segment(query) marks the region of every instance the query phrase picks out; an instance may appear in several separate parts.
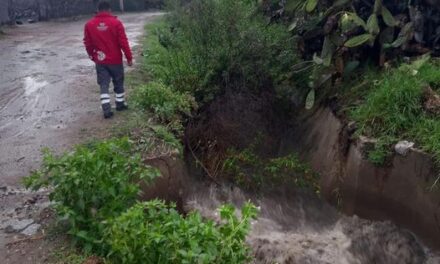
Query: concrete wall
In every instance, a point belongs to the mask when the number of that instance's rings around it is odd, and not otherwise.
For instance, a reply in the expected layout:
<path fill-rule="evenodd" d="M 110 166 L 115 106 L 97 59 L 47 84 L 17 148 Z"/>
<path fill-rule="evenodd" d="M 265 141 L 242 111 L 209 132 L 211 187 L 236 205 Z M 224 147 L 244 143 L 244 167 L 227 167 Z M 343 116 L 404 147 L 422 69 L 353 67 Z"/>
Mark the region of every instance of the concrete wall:
<path fill-rule="evenodd" d="M 68 17 L 95 13 L 97 4 L 100 0 L 0 0 L 0 24 L 3 23 L 12 22 L 16 20 L 26 20 L 30 18 L 36 20 L 46 20 L 56 18 Z M 152 8 L 159 8 L 163 5 L 163 0 L 124 0 L 125 4 L 125 11 L 139 11 Z M 114 11 L 119 11 L 119 0 L 109 0 Z"/>
<path fill-rule="evenodd" d="M 97 0 L 36 0 L 39 4 L 39 10 L 41 19 L 59 18 L 63 17 L 67 17 L 85 14 L 91 14 L 96 11 L 96 6 Z"/>
<path fill-rule="evenodd" d="M 9 8 L 10 0 L 0 0 L 0 25 L 6 23 L 8 23 L 10 21 L 9 16 Z"/>
<path fill-rule="evenodd" d="M 390 166 L 384 167 L 376 167 L 364 157 L 365 149 L 373 141 L 366 139 L 361 139 L 351 142 L 349 130 L 329 109 L 319 109 L 313 113 L 306 114 L 297 119 L 298 125 L 284 137 L 281 152 L 288 153 L 294 151 L 300 152 L 303 158 L 309 162 L 321 175 L 321 186 L 322 196 L 330 202 L 341 207 L 342 211 L 350 215 L 356 214 L 361 217 L 374 220 L 391 220 L 395 223 L 411 230 L 427 243 L 435 248 L 440 250 L 440 188 L 431 189 L 438 176 L 438 172 L 434 169 L 432 158 L 427 154 L 416 149 L 412 149 L 405 157 L 398 155 L 393 156 Z"/>
<path fill-rule="evenodd" d="M 51 18 L 55 18 L 66 17 L 84 14 L 91 14 L 96 10 L 96 6 L 97 0 L 11 0 L 12 2 L 10 7 L 12 16 L 11 19 L 23 19 L 32 18 L 38 20 L 46 20 Z"/>

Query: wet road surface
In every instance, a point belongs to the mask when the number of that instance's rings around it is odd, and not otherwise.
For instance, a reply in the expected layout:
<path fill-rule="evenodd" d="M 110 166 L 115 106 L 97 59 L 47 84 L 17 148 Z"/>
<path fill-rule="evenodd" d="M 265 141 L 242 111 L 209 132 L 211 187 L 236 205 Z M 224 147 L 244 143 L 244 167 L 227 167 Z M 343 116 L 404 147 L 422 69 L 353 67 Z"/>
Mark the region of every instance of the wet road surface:
<path fill-rule="evenodd" d="M 38 168 L 41 158 L 41 148 L 48 147 L 57 151 L 68 149 L 71 145 L 85 140 L 109 128 L 110 121 L 102 119 L 99 101 L 99 91 L 96 81 L 93 62 L 89 60 L 82 43 L 83 25 L 88 18 L 84 17 L 76 21 L 61 21 L 30 24 L 7 29 L 7 35 L 0 40 L 0 186 L 7 185 L 17 185 L 21 177 L 28 175 L 31 170 Z M 137 44 L 143 32 L 144 24 L 161 13 L 122 14 L 118 17 L 124 22 L 130 42 L 132 46 Z"/>

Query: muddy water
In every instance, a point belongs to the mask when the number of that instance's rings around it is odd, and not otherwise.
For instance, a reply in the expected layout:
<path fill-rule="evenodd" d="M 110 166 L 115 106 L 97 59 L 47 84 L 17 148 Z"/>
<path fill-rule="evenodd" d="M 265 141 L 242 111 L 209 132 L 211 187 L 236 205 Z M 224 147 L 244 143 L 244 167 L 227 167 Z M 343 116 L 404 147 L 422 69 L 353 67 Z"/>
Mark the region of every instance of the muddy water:
<path fill-rule="evenodd" d="M 313 195 L 302 193 L 292 194 L 292 190 L 281 190 L 256 198 L 237 189 L 224 188 L 220 189 L 213 187 L 204 189 L 199 187 L 194 189 L 187 201 L 187 209 L 195 209 L 199 211 L 206 217 L 218 220 L 218 215 L 215 209 L 226 201 L 239 207 L 246 201 L 251 200 L 260 207 L 260 217 L 252 223 L 252 230 L 248 238 L 248 242 L 251 246 L 256 257 L 255 263 L 271 264 L 276 263 L 321 264 L 440 264 L 440 255 L 433 253 L 419 242 L 415 236 L 408 231 L 400 228 L 390 222 L 375 222 L 353 217 L 347 217 L 340 214 L 336 210 Z"/>
<path fill-rule="evenodd" d="M 104 122 L 101 117 L 97 86 L 95 82 L 94 66 L 85 53 L 82 42 L 82 30 L 87 17 L 74 21 L 64 21 L 30 24 L 12 28 L 6 30 L 7 36 L 0 38 L 0 185 L 14 185 L 18 183 L 20 177 L 27 175 L 29 171 L 38 167 L 41 156 L 39 151 L 43 147 L 49 147 L 56 150 L 62 150 L 91 136 L 91 130 L 102 132 L 108 128 L 108 122 Z M 127 33 L 132 46 L 136 45 L 143 31 L 144 24 L 160 13 L 143 13 L 141 14 L 124 14 L 119 17 L 126 25 Z"/>

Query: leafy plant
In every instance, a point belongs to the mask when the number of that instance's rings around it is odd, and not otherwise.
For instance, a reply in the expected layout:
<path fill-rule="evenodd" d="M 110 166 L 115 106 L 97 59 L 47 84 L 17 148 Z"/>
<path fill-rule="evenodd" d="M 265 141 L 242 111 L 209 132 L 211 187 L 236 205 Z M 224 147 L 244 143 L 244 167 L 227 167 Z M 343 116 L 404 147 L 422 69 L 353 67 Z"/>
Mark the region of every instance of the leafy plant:
<path fill-rule="evenodd" d="M 354 1 L 350 0 L 327 1 L 303 0 L 293 0 L 291 1 L 278 1 L 280 9 L 274 11 L 274 15 L 281 16 L 281 19 L 292 21 L 289 30 L 299 39 L 301 55 L 308 61 L 301 64 L 305 73 L 309 73 L 310 83 L 307 97 L 306 109 L 310 109 L 314 101 L 310 100 L 315 93 L 325 93 L 328 87 L 333 85 L 335 80 L 346 79 L 357 68 L 375 60 L 375 64 L 382 66 L 391 58 L 397 54 L 396 49 L 424 54 L 427 49 L 422 47 L 425 43 L 423 39 L 423 33 L 430 30 L 425 26 L 424 21 L 429 20 L 431 15 L 421 18 L 420 9 L 425 10 L 420 3 L 377 0 Z M 438 42 L 440 38 L 436 35 L 435 39 L 434 43 Z M 380 56 L 369 56 L 373 53 Z M 409 21 L 401 18 L 408 17 Z M 415 45 L 414 41 L 421 45 Z"/>
<path fill-rule="evenodd" d="M 155 263 L 160 264 L 177 263 L 247 263 L 250 259 L 250 251 L 245 242 L 245 238 L 250 228 L 250 221 L 257 216 L 257 209 L 251 203 L 246 203 L 241 210 L 241 218 L 236 217 L 235 208 L 230 205 L 222 206 L 219 210 L 222 221 L 218 225 L 210 220 L 203 220 L 199 213 L 193 212 L 184 217 L 177 212 L 174 205 L 167 206 L 163 201 L 154 200 L 148 202 L 138 203 L 113 221 L 106 234 L 106 238 L 111 248 L 108 257 L 115 263 L 128 263 L 132 264 L 143 263 Z"/>
<path fill-rule="evenodd" d="M 103 233 L 107 225 L 108 220 L 119 215 L 134 203 L 140 191 L 137 181 L 150 181 L 159 175 L 159 171 L 143 164 L 140 156 L 131 152 L 131 143 L 127 138 L 102 141 L 94 143 L 87 146 L 77 146 L 74 151 L 57 157 L 49 151 L 45 150 L 42 168 L 25 179 L 25 186 L 37 189 L 43 186 L 50 186 L 53 190 L 50 195 L 49 199 L 55 203 L 55 207 L 61 219 L 66 219 L 69 223 L 69 234 L 73 236 L 74 240 L 83 245 L 86 251 L 92 251 L 103 252 L 106 246 L 102 240 Z"/>

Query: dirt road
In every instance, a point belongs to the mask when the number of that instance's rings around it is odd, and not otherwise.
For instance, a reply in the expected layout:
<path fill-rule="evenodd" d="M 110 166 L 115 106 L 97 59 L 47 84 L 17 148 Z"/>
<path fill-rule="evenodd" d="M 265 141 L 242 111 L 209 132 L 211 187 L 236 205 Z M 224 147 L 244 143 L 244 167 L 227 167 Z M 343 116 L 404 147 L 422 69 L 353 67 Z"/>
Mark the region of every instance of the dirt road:
<path fill-rule="evenodd" d="M 52 22 L 23 25 L 6 31 L 8 35 L 0 40 L 0 182 L 0 186 L 7 185 L 17 185 L 21 177 L 27 175 L 29 171 L 38 167 L 41 156 L 40 151 L 42 147 L 49 147 L 56 150 L 62 150 L 90 136 L 90 130 L 104 129 L 109 122 L 102 119 L 98 97 L 98 88 L 95 81 L 94 66 L 85 53 L 82 42 L 82 29 L 87 17 L 76 21 Z M 143 30 L 144 23 L 159 13 L 121 14 L 120 19 L 125 23 L 129 39 L 132 45 L 136 45 Z"/>
<path fill-rule="evenodd" d="M 16 240 L 38 237 L 38 234 L 26 236 L 24 230 L 11 230 L 12 227 L 27 228 L 42 226 L 41 213 L 47 205 L 47 192 L 31 193 L 19 187 L 21 178 L 40 165 L 42 147 L 48 147 L 58 152 L 67 150 L 74 144 L 107 134 L 114 121 L 103 119 L 100 107 L 99 90 L 96 80 L 93 63 L 89 60 L 82 43 L 83 26 L 88 17 L 77 20 L 37 23 L 6 29 L 6 36 L 0 38 L 0 255 L 1 263 L 44 263 L 52 242 L 40 241 L 16 244 Z M 120 14 L 119 18 L 124 22 L 131 45 L 135 49 L 140 42 L 145 24 L 161 13 Z"/>

